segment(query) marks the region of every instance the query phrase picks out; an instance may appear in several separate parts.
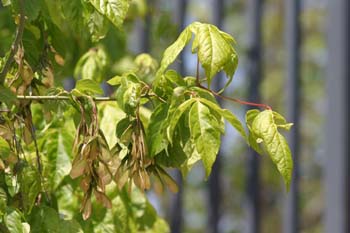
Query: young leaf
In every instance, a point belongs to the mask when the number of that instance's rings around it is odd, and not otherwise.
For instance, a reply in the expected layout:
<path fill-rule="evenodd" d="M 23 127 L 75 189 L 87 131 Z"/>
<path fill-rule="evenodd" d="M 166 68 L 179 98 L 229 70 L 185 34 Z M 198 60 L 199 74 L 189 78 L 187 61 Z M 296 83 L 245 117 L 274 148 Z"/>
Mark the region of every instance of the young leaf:
<path fill-rule="evenodd" d="M 192 106 L 189 115 L 189 124 L 191 133 L 196 149 L 202 160 L 204 165 L 207 178 L 210 174 L 212 166 L 215 161 L 216 157 L 220 147 L 220 138 L 221 134 L 219 130 L 218 131 L 219 124 L 217 120 L 211 113 L 209 108 L 205 105 L 198 101 L 196 101 Z"/>
<path fill-rule="evenodd" d="M 232 45 L 234 43 L 234 39 L 229 35 L 221 31 L 213 25 L 195 22 L 186 27 L 185 29 L 180 35 L 176 41 L 165 50 L 157 75 L 158 79 L 164 72 L 170 64 L 174 62 L 176 58 L 183 49 L 189 42 L 192 36 L 192 32 L 195 35 L 192 46 L 192 53 L 197 52 L 199 61 L 202 65 L 205 71 L 209 87 L 213 76 L 219 72 L 219 71 L 224 70 L 229 79 L 225 86 L 226 88 L 231 81 L 238 64 L 238 56 Z"/>
<path fill-rule="evenodd" d="M 211 81 L 215 74 L 222 70 L 224 70 L 228 77 L 230 77 L 229 83 L 230 82 L 235 71 L 238 63 L 238 58 L 237 54 L 232 45 L 233 40 L 234 39 L 227 34 L 223 34 L 215 25 L 206 24 L 195 22 L 189 26 L 190 30 L 195 34 L 195 37 L 192 48 L 192 53 L 197 52 L 199 60 L 203 67 L 207 78 L 208 84 L 210 86 Z"/>
<path fill-rule="evenodd" d="M 252 123 L 252 130 L 256 137 L 260 138 L 268 154 L 277 167 L 277 168 L 283 177 L 285 183 L 288 189 L 292 176 L 293 163 L 290 149 L 286 140 L 278 131 L 278 126 L 275 121 L 274 114 L 271 110 L 265 110 L 256 116 Z"/>
<path fill-rule="evenodd" d="M 109 19 L 116 27 L 120 28 L 126 16 L 129 6 L 129 1 L 127 0 L 89 0 L 89 1 L 96 9 L 98 11 Z"/>

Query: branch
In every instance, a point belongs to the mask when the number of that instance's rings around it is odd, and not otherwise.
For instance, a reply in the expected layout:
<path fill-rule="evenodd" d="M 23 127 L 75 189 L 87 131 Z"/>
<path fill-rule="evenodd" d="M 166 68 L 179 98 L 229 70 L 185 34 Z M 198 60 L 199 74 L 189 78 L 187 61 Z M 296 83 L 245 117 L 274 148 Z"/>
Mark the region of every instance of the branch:
<path fill-rule="evenodd" d="M 0 74 L 0 85 L 3 85 L 5 80 L 6 75 L 8 72 L 14 59 L 15 53 L 16 55 L 20 42 L 21 44 L 24 29 L 25 23 L 24 4 L 24 0 L 19 0 L 19 10 L 20 18 L 16 33 L 15 39 L 12 44 L 11 46 L 11 50 L 7 60 Z"/>
<path fill-rule="evenodd" d="M 18 98 L 16 99 L 21 100 L 38 100 L 36 101 L 45 100 L 70 100 L 70 97 L 68 96 L 26 96 L 20 95 L 16 97 Z M 92 97 L 94 101 L 114 101 L 117 99 L 110 97 Z"/>

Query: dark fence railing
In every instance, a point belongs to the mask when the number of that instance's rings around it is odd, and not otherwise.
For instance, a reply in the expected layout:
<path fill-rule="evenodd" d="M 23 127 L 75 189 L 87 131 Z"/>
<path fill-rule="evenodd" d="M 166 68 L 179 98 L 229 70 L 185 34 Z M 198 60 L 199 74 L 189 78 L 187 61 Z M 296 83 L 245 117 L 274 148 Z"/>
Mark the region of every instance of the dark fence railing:
<path fill-rule="evenodd" d="M 287 119 L 294 124 L 288 136 L 288 140 L 293 158 L 294 166 L 291 187 L 286 199 L 283 232 L 286 233 L 295 233 L 299 232 L 299 204 L 298 200 L 299 186 L 299 149 L 300 139 L 299 135 L 300 123 L 300 91 L 301 87 L 300 76 L 300 59 L 301 61 L 300 51 L 301 43 L 300 20 L 301 0 L 285 0 L 285 9 L 286 13 L 285 22 L 286 28 L 285 32 L 286 44 L 286 50 L 287 54 L 286 59 L 286 93 Z"/>
<path fill-rule="evenodd" d="M 223 198 L 222 189 L 222 159 L 223 161 L 221 149 L 213 166 L 211 174 L 208 180 L 208 210 L 207 233 L 220 233 L 219 224 L 222 213 L 222 196 Z M 210 4 L 215 7 L 212 7 L 212 23 L 218 27 L 218 28 L 222 29 L 224 16 L 224 0 L 210 0 Z M 220 81 L 222 77 L 221 72 L 215 80 L 214 78 L 213 87 L 215 89 L 220 89 L 221 85 Z M 221 99 L 217 99 L 218 103 L 222 104 L 221 103 Z"/>
<path fill-rule="evenodd" d="M 350 169 L 349 162 L 349 102 L 349 80 L 350 76 L 349 67 L 349 63 L 350 19 L 349 13 L 350 9 L 348 0 L 333 0 L 329 2 L 328 43 L 328 63 L 327 94 L 328 98 L 327 111 L 328 115 L 326 129 L 325 133 L 326 137 L 326 145 L 325 178 L 326 198 L 325 227 L 324 232 L 329 232 L 346 233 L 350 232 L 349 221 L 349 185 L 350 181 L 349 170 Z"/>
<path fill-rule="evenodd" d="M 179 192 L 172 197 L 169 216 L 170 216 L 170 227 L 172 233 L 179 233 L 183 232 L 183 198 L 184 186 L 182 176 L 178 170 L 174 172 L 175 179 L 179 186 Z M 175 5 L 176 5 L 174 13 L 175 13 L 175 20 L 177 25 L 179 29 L 179 34 L 185 27 L 185 23 L 187 12 L 187 8 L 188 0 L 178 0 Z M 179 58 L 180 62 L 179 62 L 177 67 L 176 67 L 178 71 L 181 75 L 185 75 L 185 57 L 184 53 L 180 53 Z"/>
<path fill-rule="evenodd" d="M 248 60 L 247 69 L 249 80 L 249 88 L 248 92 L 249 96 L 248 98 L 250 102 L 254 102 L 258 103 L 261 102 L 260 91 L 259 91 L 262 78 L 262 65 L 261 61 L 262 51 L 262 24 L 263 4 L 263 0 L 249 0 L 247 5 L 248 23 L 248 52 L 247 56 Z M 247 170 L 247 187 L 246 194 L 247 198 L 246 209 L 247 213 L 246 220 L 246 225 L 247 233 L 260 233 L 260 217 L 261 213 L 260 202 L 260 159 L 258 154 L 250 148 L 248 149 Z"/>

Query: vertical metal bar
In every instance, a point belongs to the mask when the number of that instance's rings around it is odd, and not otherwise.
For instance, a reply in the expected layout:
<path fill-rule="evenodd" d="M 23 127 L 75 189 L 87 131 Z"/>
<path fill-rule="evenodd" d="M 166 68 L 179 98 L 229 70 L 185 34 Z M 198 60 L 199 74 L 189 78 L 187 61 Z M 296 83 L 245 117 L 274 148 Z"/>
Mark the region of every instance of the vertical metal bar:
<path fill-rule="evenodd" d="M 152 14 L 155 0 L 147 0 L 147 10 L 146 15 L 145 15 L 143 20 L 140 20 L 137 24 L 138 36 L 138 40 L 139 52 L 142 53 L 148 53 L 150 52 L 151 44 L 151 34 Z"/>
<path fill-rule="evenodd" d="M 179 29 L 179 33 L 184 29 L 186 25 L 185 26 L 186 20 L 185 22 L 186 17 L 188 1 L 186 0 L 178 0 L 177 3 L 177 5 L 175 13 L 176 13 L 175 18 L 176 22 L 178 25 Z M 181 61 L 179 65 L 178 70 L 182 76 L 185 72 L 184 53 L 181 53 L 180 56 L 180 61 Z"/>
<path fill-rule="evenodd" d="M 177 170 L 175 173 L 175 179 L 179 186 L 179 193 L 175 194 L 171 201 L 170 214 L 170 228 L 172 233 L 181 233 L 183 229 L 183 191 L 184 193 L 183 186 L 183 181 L 181 173 Z M 179 33 L 183 30 L 185 26 L 185 20 L 187 8 L 187 0 L 178 0 L 176 3 L 175 19 L 177 24 L 179 25 Z M 185 75 L 185 67 L 184 63 L 186 58 L 182 52 L 180 55 L 180 63 L 177 68 L 177 69 L 181 75 Z"/>
<path fill-rule="evenodd" d="M 287 78 L 286 86 L 287 100 L 286 98 L 287 110 L 287 119 L 294 123 L 294 125 L 290 132 L 288 139 L 290 146 L 294 164 L 292 180 L 289 193 L 287 195 L 285 205 L 284 223 L 283 227 L 284 233 L 297 233 L 299 228 L 298 209 L 299 203 L 298 198 L 299 184 L 299 150 L 300 106 L 300 38 L 300 24 L 299 20 L 301 3 L 300 0 L 285 0 L 286 24 L 286 29 L 285 33 L 287 52 L 287 70 L 286 74 Z"/>
<path fill-rule="evenodd" d="M 262 70 L 261 58 L 262 48 L 262 31 L 261 29 L 263 0 L 249 0 L 247 9 L 249 22 L 248 41 L 249 45 L 247 71 L 250 79 L 249 90 L 249 101 L 254 102 L 260 102 L 260 96 L 259 87 L 261 82 Z M 259 167 L 260 169 L 259 155 L 250 148 L 249 147 L 247 166 L 247 198 L 248 198 L 246 207 L 247 215 L 247 233 L 256 233 L 260 232 L 260 188 Z"/>
<path fill-rule="evenodd" d="M 221 175 L 221 167 L 222 159 L 221 157 L 222 155 L 220 150 L 213 166 L 211 174 L 208 181 L 209 194 L 208 197 L 208 224 L 207 231 L 211 233 L 220 233 L 219 227 L 219 223 L 221 215 L 220 214 L 222 196 Z M 210 2 L 213 10 L 212 13 L 212 20 L 213 24 L 220 28 L 222 27 L 224 15 L 224 0 L 211 0 Z M 218 90 L 220 87 L 220 81 L 223 75 L 219 73 L 213 83 L 213 87 Z M 219 105 L 222 101 L 218 98 Z"/>
<path fill-rule="evenodd" d="M 350 39 L 349 30 L 350 23 L 349 10 L 349 0 L 331 0 L 329 4 L 328 46 L 328 74 L 327 81 L 328 107 L 327 112 L 328 116 L 326 128 L 326 152 L 325 156 L 326 160 L 325 167 L 326 208 L 325 217 L 325 232 L 329 232 L 346 233 L 350 232 L 349 225 L 349 179 L 349 122 L 349 79 L 350 75 L 349 68 L 349 43 Z"/>

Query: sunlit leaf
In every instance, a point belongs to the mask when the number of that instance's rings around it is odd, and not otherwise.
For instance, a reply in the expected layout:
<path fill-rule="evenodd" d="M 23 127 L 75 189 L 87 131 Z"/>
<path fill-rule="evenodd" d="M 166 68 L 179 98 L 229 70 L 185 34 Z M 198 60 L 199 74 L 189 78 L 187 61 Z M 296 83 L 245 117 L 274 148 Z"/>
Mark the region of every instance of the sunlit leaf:
<path fill-rule="evenodd" d="M 185 28 L 176 41 L 165 50 L 160 67 L 157 73 L 157 82 L 161 76 L 171 63 L 173 63 L 179 54 L 189 42 L 192 36 L 192 32 L 194 34 L 194 38 L 192 46 L 192 53 L 197 53 L 199 61 L 204 69 L 209 88 L 213 77 L 221 70 L 225 72 L 229 79 L 225 87 L 227 87 L 231 81 L 238 64 L 238 56 L 232 45 L 234 43 L 234 39 L 228 34 L 219 30 L 215 25 L 194 22 Z"/>
<path fill-rule="evenodd" d="M 24 229 L 22 223 L 22 216 L 18 210 L 10 209 L 7 213 L 4 219 L 4 222 L 10 233 L 23 233 L 24 231 Z"/>
<path fill-rule="evenodd" d="M 101 14 L 105 16 L 117 27 L 121 27 L 122 24 L 126 16 L 129 6 L 129 1 L 127 0 L 89 0 L 89 1 Z"/>
<path fill-rule="evenodd" d="M 270 157 L 277 167 L 278 170 L 281 174 L 288 189 L 292 176 L 293 162 L 290 149 L 286 140 L 278 131 L 278 125 L 276 124 L 273 112 L 270 110 L 265 110 L 256 116 L 252 123 L 252 130 L 256 137 L 261 138 L 263 144 L 266 150 Z M 279 116 L 278 121 L 284 122 Z"/>
<path fill-rule="evenodd" d="M 209 108 L 205 105 L 198 101 L 192 105 L 189 115 L 189 122 L 191 134 L 197 151 L 201 157 L 206 173 L 207 178 L 211 172 L 211 169 L 218 153 L 220 146 L 220 131 L 218 131 L 219 124 L 217 120 L 210 112 Z"/>

